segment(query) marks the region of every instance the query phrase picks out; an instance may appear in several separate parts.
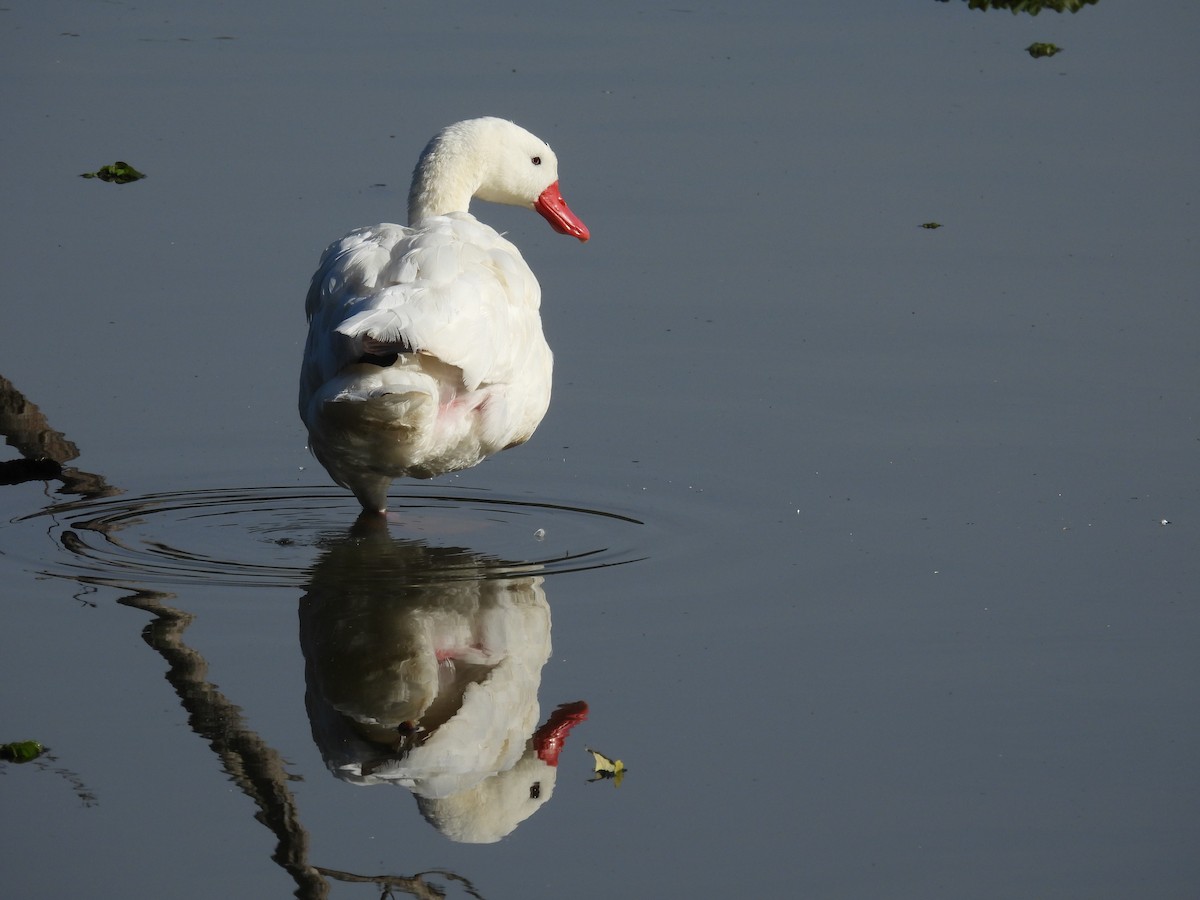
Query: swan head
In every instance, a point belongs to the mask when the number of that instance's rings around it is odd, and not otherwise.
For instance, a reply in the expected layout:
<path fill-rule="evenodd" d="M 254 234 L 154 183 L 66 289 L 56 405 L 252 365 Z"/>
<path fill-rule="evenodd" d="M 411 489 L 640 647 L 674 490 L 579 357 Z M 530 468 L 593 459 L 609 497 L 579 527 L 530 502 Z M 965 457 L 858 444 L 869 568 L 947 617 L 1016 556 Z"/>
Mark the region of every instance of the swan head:
<path fill-rule="evenodd" d="M 446 127 L 431 140 L 422 153 L 414 173 L 409 199 L 409 219 L 411 225 L 428 216 L 467 210 L 471 198 L 532 209 L 542 215 L 555 231 L 586 241 L 590 235 L 586 226 L 570 209 L 562 197 L 559 185 L 557 157 L 544 141 L 512 122 L 494 116 L 462 121 Z"/>

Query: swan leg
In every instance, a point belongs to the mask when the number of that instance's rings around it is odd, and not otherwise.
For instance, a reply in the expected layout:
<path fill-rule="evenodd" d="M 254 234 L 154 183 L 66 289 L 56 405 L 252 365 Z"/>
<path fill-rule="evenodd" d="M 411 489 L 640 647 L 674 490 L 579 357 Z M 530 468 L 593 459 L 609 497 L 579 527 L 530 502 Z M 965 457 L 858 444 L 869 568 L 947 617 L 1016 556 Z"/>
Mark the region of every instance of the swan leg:
<path fill-rule="evenodd" d="M 377 475 L 365 475 L 357 478 L 352 483 L 348 485 L 362 506 L 365 513 L 385 515 L 387 507 L 387 492 L 393 479 L 389 476 Z"/>

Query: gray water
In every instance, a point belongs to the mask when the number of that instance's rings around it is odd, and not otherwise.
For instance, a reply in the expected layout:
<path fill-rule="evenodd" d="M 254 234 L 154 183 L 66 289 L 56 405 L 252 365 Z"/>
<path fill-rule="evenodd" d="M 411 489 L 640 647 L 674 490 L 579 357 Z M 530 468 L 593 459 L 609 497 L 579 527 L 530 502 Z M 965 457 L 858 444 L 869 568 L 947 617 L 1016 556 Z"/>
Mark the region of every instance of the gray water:
<path fill-rule="evenodd" d="M 3 459 L 55 454 L 66 470 L 0 488 L 0 742 L 38 739 L 51 755 L 24 765 L 0 763 L 0 888 L 11 897 L 376 897 L 380 896 L 579 897 L 1194 898 L 1200 878 L 1200 726 L 1197 722 L 1200 402 L 1196 5 L 1101 2 L 1074 15 L 981 13 L 958 1 L 767 4 L 113 3 L 15 3 L 0 12 L 4 301 L 0 305 Z M 594 236 L 582 247 L 523 211 L 478 204 L 473 211 L 517 242 L 543 285 L 543 320 L 557 360 L 552 410 L 531 442 L 455 477 L 398 486 L 387 534 L 352 534 L 356 505 L 310 458 L 294 407 L 306 285 L 322 247 L 354 226 L 402 219 L 411 165 L 440 126 L 476 114 L 511 117 L 555 146 L 565 195 Z M 428 821 L 406 787 L 356 785 L 332 772 L 315 645 L 363 616 L 384 634 L 413 609 L 494 604 L 497 584 L 551 617 L 553 650 L 537 675 L 538 723 L 562 703 L 587 702 L 535 812 L 495 844 L 460 843 Z M 77 177 L 119 158 L 149 177 L 123 186 Z M 623 783 L 593 778 L 590 746 L 625 762 Z M 1023 49 L 1036 40 L 1060 44 L 1061 55 L 1034 60 Z"/>

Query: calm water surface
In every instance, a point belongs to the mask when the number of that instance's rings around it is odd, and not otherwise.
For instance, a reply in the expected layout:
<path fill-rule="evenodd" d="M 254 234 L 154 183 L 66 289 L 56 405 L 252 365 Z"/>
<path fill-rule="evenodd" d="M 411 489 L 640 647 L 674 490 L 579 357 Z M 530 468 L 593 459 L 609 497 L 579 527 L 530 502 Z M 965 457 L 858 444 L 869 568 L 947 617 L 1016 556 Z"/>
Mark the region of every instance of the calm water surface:
<path fill-rule="evenodd" d="M 1200 391 L 1195 6 L 1103 1 L 1075 15 L 979 13 L 958 2 L 699 5 L 516 3 L 469 10 L 437 3 L 178 5 L 74 1 L 0 10 L 5 288 L 0 314 L 0 413 L 8 482 L 0 491 L 0 742 L 36 738 L 51 756 L 0 768 L 0 886 L 6 896 L 173 897 L 482 897 L 1192 897 L 1200 880 L 1197 755 Z M 398 487 L 387 530 L 355 528 L 355 504 L 309 458 L 294 407 L 307 281 L 322 247 L 353 226 L 402 218 L 410 168 L 428 137 L 447 122 L 484 113 L 514 118 L 556 147 L 565 194 L 594 235 L 580 247 L 522 211 L 479 205 L 472 211 L 512 236 L 540 278 L 557 376 L 551 412 L 532 442 L 457 477 Z M 490 658 L 459 661 L 461 706 L 411 734 L 388 698 L 430 659 L 430 635 L 461 634 Z M 125 186 L 77 177 L 121 158 L 149 175 Z M 594 780 L 589 746 L 625 762 L 624 781 Z M 461 760 L 457 780 L 437 777 L 426 764 L 439 747 Z M 64 462 L 61 476 L 16 466 L 41 454 Z M 1066 48 L 1036 61 L 1023 49 L 1036 40 Z"/>

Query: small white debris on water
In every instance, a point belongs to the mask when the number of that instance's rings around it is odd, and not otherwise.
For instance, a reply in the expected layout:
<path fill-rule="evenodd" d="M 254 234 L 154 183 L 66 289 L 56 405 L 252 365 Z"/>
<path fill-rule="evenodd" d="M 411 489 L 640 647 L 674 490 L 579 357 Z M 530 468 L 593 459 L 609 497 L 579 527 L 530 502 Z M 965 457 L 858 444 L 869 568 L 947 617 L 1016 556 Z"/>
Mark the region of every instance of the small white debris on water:
<path fill-rule="evenodd" d="M 545 536 L 545 530 L 539 527 L 534 533 L 534 538 L 539 541 L 543 540 Z"/>
<path fill-rule="evenodd" d="M 1165 526 L 1171 524 L 1169 520 L 1164 518 L 1160 520 L 1160 524 L 1161 526 Z"/>

